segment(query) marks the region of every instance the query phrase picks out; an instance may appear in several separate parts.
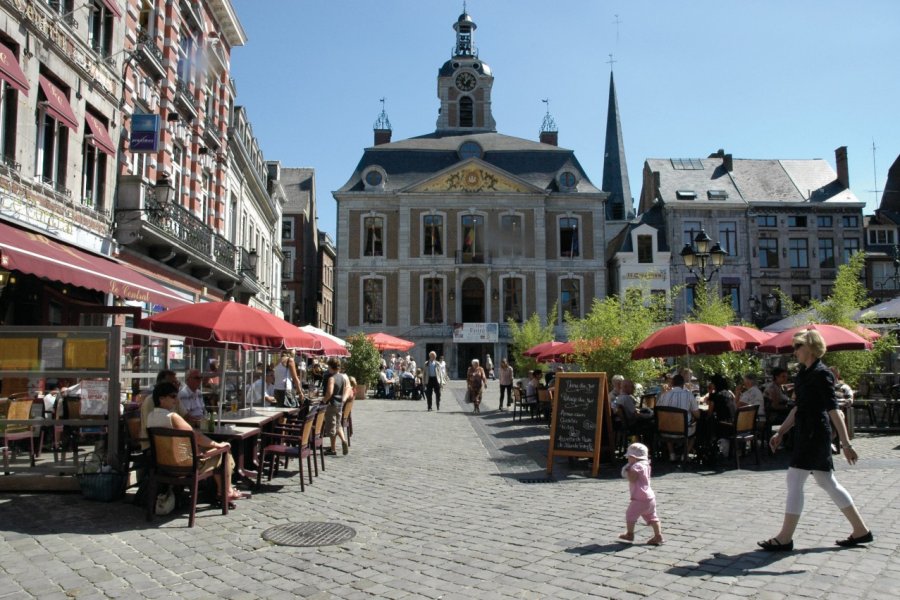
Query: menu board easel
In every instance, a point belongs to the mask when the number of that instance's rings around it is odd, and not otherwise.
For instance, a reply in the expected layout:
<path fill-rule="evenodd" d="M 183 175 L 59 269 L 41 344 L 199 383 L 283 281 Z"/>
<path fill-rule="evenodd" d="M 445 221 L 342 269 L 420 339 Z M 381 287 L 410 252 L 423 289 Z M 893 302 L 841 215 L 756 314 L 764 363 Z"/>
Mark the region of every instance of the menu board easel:
<path fill-rule="evenodd" d="M 602 432 L 605 425 L 608 443 L 613 439 L 611 413 L 606 374 L 601 372 L 593 373 L 560 373 L 556 374 L 547 467 L 548 475 L 552 473 L 554 456 L 588 458 L 592 458 L 592 475 L 597 476 L 599 472 Z"/>

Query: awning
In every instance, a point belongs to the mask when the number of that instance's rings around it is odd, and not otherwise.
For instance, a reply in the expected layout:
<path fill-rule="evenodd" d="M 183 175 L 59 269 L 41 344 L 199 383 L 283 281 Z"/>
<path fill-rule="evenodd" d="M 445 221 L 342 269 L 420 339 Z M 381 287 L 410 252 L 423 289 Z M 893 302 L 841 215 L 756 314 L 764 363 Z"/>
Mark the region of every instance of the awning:
<path fill-rule="evenodd" d="M 85 118 L 88 128 L 90 137 L 88 142 L 107 154 L 111 156 L 116 156 L 116 150 L 107 129 L 101 121 L 89 113 L 85 113 Z"/>
<path fill-rule="evenodd" d="M 67 97 L 59 88 L 43 75 L 39 76 L 39 84 L 47 99 L 48 103 L 46 110 L 53 116 L 62 122 L 62 124 L 74 131 L 78 131 L 78 126 L 77 119 Z"/>
<path fill-rule="evenodd" d="M 99 291 L 117 296 L 172 308 L 190 303 L 182 299 L 175 293 L 118 261 L 94 255 L 36 233 L 28 232 L 0 222 L 0 267 Z"/>
<path fill-rule="evenodd" d="M 103 0 L 103 3 L 112 14 L 117 18 L 121 18 L 122 14 L 120 10 L 116 4 L 116 0 Z"/>
<path fill-rule="evenodd" d="M 21 68 L 13 52 L 4 44 L 0 43 L 0 79 L 2 79 L 27 96 L 29 89 L 27 78 Z"/>

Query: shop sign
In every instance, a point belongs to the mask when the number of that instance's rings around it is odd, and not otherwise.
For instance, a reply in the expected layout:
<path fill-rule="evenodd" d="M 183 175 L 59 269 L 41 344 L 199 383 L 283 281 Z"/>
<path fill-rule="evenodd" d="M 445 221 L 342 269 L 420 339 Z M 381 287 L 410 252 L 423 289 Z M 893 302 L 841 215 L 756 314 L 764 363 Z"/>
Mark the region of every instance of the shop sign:
<path fill-rule="evenodd" d="M 454 343 L 472 343 L 487 342 L 496 343 L 499 338 L 499 323 L 463 323 L 454 325 L 453 332 L 453 339 Z"/>
<path fill-rule="evenodd" d="M 158 148 L 160 121 L 159 115 L 151 114 L 137 113 L 131 116 L 132 125 L 130 137 L 129 150 L 132 152 L 157 152 Z"/>
<path fill-rule="evenodd" d="M 22 184 L 4 179 L 0 181 L 0 214 L 7 217 L 32 226 L 37 226 L 51 232 L 73 234 L 73 224 L 63 218 L 57 213 L 37 205 L 38 197 L 34 192 Z"/>

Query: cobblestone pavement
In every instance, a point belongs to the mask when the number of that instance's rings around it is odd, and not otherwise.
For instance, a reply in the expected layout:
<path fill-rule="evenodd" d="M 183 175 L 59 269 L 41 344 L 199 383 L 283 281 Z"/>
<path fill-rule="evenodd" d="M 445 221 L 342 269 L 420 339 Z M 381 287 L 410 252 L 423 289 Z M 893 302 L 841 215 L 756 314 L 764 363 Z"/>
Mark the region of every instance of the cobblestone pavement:
<path fill-rule="evenodd" d="M 301 494 L 296 471 L 288 470 L 226 517 L 201 504 L 195 528 L 188 529 L 185 514 L 158 517 L 148 525 L 140 509 L 126 502 L 107 504 L 86 501 L 78 495 L 0 495 L 0 598 L 290 598 L 641 598 L 896 598 L 900 583 L 900 436 L 861 436 L 854 442 L 863 460 L 856 466 L 838 465 L 838 479 L 848 488 L 877 537 L 867 549 L 838 549 L 832 541 L 850 532 L 842 516 L 811 480 L 807 486 L 806 509 L 795 539 L 796 552 L 770 555 L 755 550 L 755 541 L 777 533 L 785 500 L 783 463 L 778 458 L 717 472 L 673 469 L 657 464 L 654 481 L 666 542 L 662 547 L 616 543 L 629 495 L 616 465 L 604 465 L 599 478 L 586 477 L 586 465 L 557 462 L 552 483 L 521 483 L 521 479 L 544 479 L 547 426 L 534 422 L 512 423 L 510 412 L 496 412 L 496 384 L 489 387 L 481 416 L 469 415 L 460 382 L 451 382 L 440 411 L 426 412 L 424 401 L 359 401 L 355 409 L 353 446 L 348 456 L 327 457 L 326 470 Z M 309 521 L 340 523 L 355 528 L 357 536 L 341 545 L 306 548 L 272 545 L 260 536 L 270 526 Z M 638 541 L 650 537 L 649 527 L 638 526 Z"/>

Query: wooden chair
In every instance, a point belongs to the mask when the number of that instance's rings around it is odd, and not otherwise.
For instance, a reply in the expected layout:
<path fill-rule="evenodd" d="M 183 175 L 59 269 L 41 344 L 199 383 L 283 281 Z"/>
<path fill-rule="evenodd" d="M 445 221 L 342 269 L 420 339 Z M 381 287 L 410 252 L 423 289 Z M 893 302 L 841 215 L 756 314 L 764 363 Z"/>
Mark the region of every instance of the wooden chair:
<path fill-rule="evenodd" d="M 3 446 L 11 449 L 11 442 L 26 440 L 29 442 L 29 449 L 30 465 L 34 468 L 36 455 L 34 439 L 35 435 L 35 427 L 31 425 L 6 425 L 3 432 Z M 10 420 L 27 420 L 32 418 L 31 414 L 33 404 L 33 400 L 16 400 L 11 402 L 8 409 L 7 418 Z M 41 430 L 39 434 L 40 438 L 38 449 L 43 443 L 43 431 Z M 16 449 L 12 447 L 13 460 L 15 460 L 17 453 Z"/>
<path fill-rule="evenodd" d="M 535 418 L 538 405 L 538 401 L 537 397 L 528 397 L 526 391 L 520 388 L 514 388 L 514 401 L 513 420 L 516 421 L 516 409 L 518 406 L 518 416 L 520 421 L 522 420 L 524 412 L 527 408 L 533 420 Z M 516 400 L 515 392 L 518 391 L 518 400 Z"/>
<path fill-rule="evenodd" d="M 271 481 L 273 474 L 278 467 L 278 457 L 290 458 L 295 457 L 299 459 L 299 469 L 301 492 L 305 491 L 303 467 L 303 459 L 307 459 L 307 467 L 309 483 L 313 484 L 313 468 L 311 462 L 313 452 L 310 442 L 317 410 L 312 407 L 307 414 L 302 427 L 299 431 L 292 427 L 276 427 L 276 433 L 264 433 L 263 436 L 275 438 L 278 442 L 263 446 L 260 461 L 260 467 L 257 474 L 257 487 L 261 482 L 262 471 L 266 465 L 266 459 L 269 458 L 269 467 L 268 480 Z"/>
<path fill-rule="evenodd" d="M 124 433 L 124 451 L 123 462 L 126 475 L 132 470 L 138 471 L 138 477 L 140 477 L 141 469 L 145 467 L 148 455 L 143 451 L 141 433 L 141 420 L 140 413 L 132 414 L 126 413 Z"/>
<path fill-rule="evenodd" d="M 326 414 L 325 408 L 321 407 L 316 410 L 314 421 L 312 438 L 310 441 L 310 446 L 313 456 L 313 464 L 316 478 L 319 470 L 316 456 L 317 452 L 321 463 L 321 468 L 324 473 L 325 467 L 325 461 L 324 454 L 325 448 L 323 431 Z"/>
<path fill-rule="evenodd" d="M 344 430 L 347 439 L 348 447 L 352 444 L 350 441 L 353 435 L 352 412 L 354 399 L 352 397 L 342 406 L 342 411 L 340 425 Z"/>
<path fill-rule="evenodd" d="M 739 407 L 736 412 L 733 424 L 733 431 L 730 437 L 730 441 L 731 451 L 734 452 L 736 463 L 736 468 L 740 470 L 740 450 L 738 446 L 738 442 L 744 443 L 751 442 L 755 452 L 756 464 L 759 465 L 759 450 L 757 442 L 757 435 L 758 431 L 757 422 L 757 414 L 759 409 L 759 405 L 750 405 Z"/>
<path fill-rule="evenodd" d="M 690 431 L 687 410 L 675 407 L 663 406 L 655 406 L 654 410 L 655 414 L 657 435 L 656 434 L 657 446 L 659 442 L 668 441 L 679 442 L 683 443 L 683 462 L 687 462 L 688 456 L 688 441 L 696 435 Z"/>
<path fill-rule="evenodd" d="M 231 450 L 228 446 L 208 450 L 204 452 L 199 451 L 194 432 L 163 428 L 148 428 L 151 455 L 149 480 L 147 494 L 147 520 L 151 521 L 154 513 L 159 484 L 163 483 L 179 486 L 187 486 L 191 493 L 191 510 L 189 520 L 189 527 L 193 527 L 195 520 L 199 482 L 217 474 L 221 475 L 221 493 L 222 514 L 227 516 L 229 501 L 224 494 L 231 476 L 227 453 Z M 213 469 L 201 470 L 205 462 L 218 456 L 220 457 L 218 466 Z"/>

